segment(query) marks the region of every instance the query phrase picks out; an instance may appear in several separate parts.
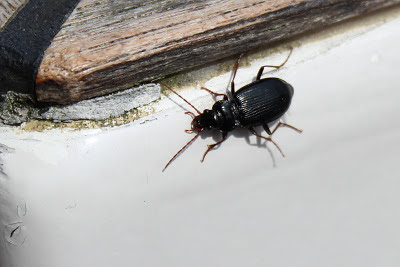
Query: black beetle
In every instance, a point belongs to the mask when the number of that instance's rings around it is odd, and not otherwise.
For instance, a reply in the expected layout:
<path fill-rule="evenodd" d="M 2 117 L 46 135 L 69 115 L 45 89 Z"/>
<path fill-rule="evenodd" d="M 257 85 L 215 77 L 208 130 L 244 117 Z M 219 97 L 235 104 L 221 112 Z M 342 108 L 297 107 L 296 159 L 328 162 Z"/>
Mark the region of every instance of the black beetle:
<path fill-rule="evenodd" d="M 239 66 L 240 56 L 235 65 L 231 85 L 231 96 L 229 97 L 225 94 L 216 93 L 206 88 L 202 87 L 202 89 L 207 91 L 215 97 L 219 96 L 223 96 L 223 100 L 216 101 L 211 110 L 205 109 L 202 113 L 185 99 L 162 82 L 160 83 L 177 95 L 193 108 L 200 114 L 196 116 L 191 112 L 185 112 L 193 117 L 191 130 L 184 130 L 188 133 L 197 132 L 196 136 L 189 141 L 183 148 L 176 153 L 166 165 L 163 170 L 164 171 L 174 159 L 198 137 L 205 128 L 209 130 L 213 128 L 220 130 L 222 134 L 222 140 L 214 144 L 210 144 L 205 152 L 201 161 L 202 162 L 209 151 L 226 140 L 228 132 L 232 131 L 238 126 L 248 128 L 252 134 L 271 142 L 275 145 L 283 156 L 285 156 L 278 145 L 269 137 L 265 137 L 257 133 L 253 128 L 261 125 L 270 136 L 281 126 L 287 126 L 299 132 L 303 131 L 283 122 L 279 122 L 272 132 L 269 128 L 267 124 L 280 118 L 289 109 L 294 92 L 293 87 L 286 82 L 278 78 L 268 78 L 260 79 L 265 67 L 269 67 L 279 69 L 287 62 L 292 52 L 292 48 L 289 54 L 285 61 L 280 66 L 269 65 L 265 65 L 260 68 L 255 81 L 235 91 L 234 80 Z"/>

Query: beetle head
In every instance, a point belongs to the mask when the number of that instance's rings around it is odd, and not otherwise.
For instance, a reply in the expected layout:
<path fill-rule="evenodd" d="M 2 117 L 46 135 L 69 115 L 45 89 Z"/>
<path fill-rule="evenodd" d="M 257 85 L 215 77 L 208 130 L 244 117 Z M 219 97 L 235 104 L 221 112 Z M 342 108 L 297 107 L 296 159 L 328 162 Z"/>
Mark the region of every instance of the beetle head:
<path fill-rule="evenodd" d="M 203 113 L 195 117 L 194 118 L 192 122 L 192 130 L 196 131 L 200 131 L 204 129 L 209 129 L 217 127 L 217 115 L 215 111 L 206 109 Z"/>

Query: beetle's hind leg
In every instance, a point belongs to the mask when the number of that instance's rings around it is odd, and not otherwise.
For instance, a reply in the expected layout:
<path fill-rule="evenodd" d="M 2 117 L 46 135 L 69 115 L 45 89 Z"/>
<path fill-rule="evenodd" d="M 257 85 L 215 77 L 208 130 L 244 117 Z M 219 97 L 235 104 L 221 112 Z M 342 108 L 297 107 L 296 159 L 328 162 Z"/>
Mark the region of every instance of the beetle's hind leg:
<path fill-rule="evenodd" d="M 269 128 L 267 124 L 266 124 L 264 125 L 263 126 L 264 130 L 266 131 L 268 135 L 272 135 L 272 133 Z M 274 132 L 276 129 L 275 127 L 275 129 Z"/>
<path fill-rule="evenodd" d="M 252 134 L 253 134 L 258 137 L 262 138 L 273 143 L 277 148 L 280 152 L 283 157 L 285 157 L 284 153 L 282 151 L 276 142 L 275 142 L 269 137 L 265 137 L 257 133 L 254 129 L 255 128 L 249 127 L 251 128 L 248 128 Z"/>
<path fill-rule="evenodd" d="M 302 130 L 295 127 L 286 123 L 280 122 L 278 122 L 278 123 L 275 127 L 273 131 L 271 132 L 267 124 L 263 125 L 263 127 L 268 134 L 268 135 L 272 135 L 280 126 L 283 126 L 288 127 L 300 133 L 302 133 Z"/>
<path fill-rule="evenodd" d="M 264 68 L 269 67 L 267 68 L 272 68 L 279 69 L 286 64 L 292 53 L 293 49 L 294 48 L 290 48 L 290 50 L 289 54 L 283 63 L 279 65 L 265 65 L 261 67 L 260 68 L 255 81 L 260 80 L 260 79 L 263 73 L 264 69 Z"/>
<path fill-rule="evenodd" d="M 201 162 L 203 162 L 205 158 L 209 151 L 213 149 L 214 147 L 219 145 L 226 140 L 227 136 L 227 134 L 228 133 L 224 132 L 222 134 L 222 140 L 216 143 L 208 145 L 208 147 L 203 156 L 201 160 Z"/>

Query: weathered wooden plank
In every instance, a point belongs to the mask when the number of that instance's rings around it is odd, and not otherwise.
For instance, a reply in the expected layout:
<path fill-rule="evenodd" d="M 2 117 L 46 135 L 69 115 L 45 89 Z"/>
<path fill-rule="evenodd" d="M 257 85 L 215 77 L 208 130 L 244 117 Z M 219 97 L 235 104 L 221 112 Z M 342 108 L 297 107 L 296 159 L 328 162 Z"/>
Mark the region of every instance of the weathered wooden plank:
<path fill-rule="evenodd" d="M 215 1 L 211 0 L 191 1 L 176 0 L 142 1 L 121 0 L 111 1 L 83 0 L 71 16 L 46 52 L 38 72 L 36 83 L 36 93 L 39 101 L 50 102 L 67 103 L 108 93 L 129 87 L 140 82 L 161 78 L 169 74 L 232 55 L 312 30 L 377 9 L 400 3 L 400 0 L 278 0 L 271 1 L 249 0 L 245 1 L 237 0 Z"/>

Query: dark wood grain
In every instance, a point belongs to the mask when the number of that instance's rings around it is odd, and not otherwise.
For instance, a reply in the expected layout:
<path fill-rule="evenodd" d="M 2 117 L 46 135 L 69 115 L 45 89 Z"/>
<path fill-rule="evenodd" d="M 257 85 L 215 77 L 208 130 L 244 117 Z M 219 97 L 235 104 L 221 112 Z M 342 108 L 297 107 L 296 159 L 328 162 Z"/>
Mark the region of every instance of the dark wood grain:
<path fill-rule="evenodd" d="M 68 103 L 124 89 L 144 81 L 154 80 L 176 72 L 229 56 L 287 38 L 368 12 L 399 3 L 400 0 L 280 0 L 269 1 L 251 0 L 244 1 L 240 0 L 218 1 L 213 0 L 191 1 L 176 0 L 142 1 L 119 0 L 113 1 L 83 0 L 71 16 L 46 52 L 38 72 L 36 83 L 37 100 L 47 102 Z"/>

